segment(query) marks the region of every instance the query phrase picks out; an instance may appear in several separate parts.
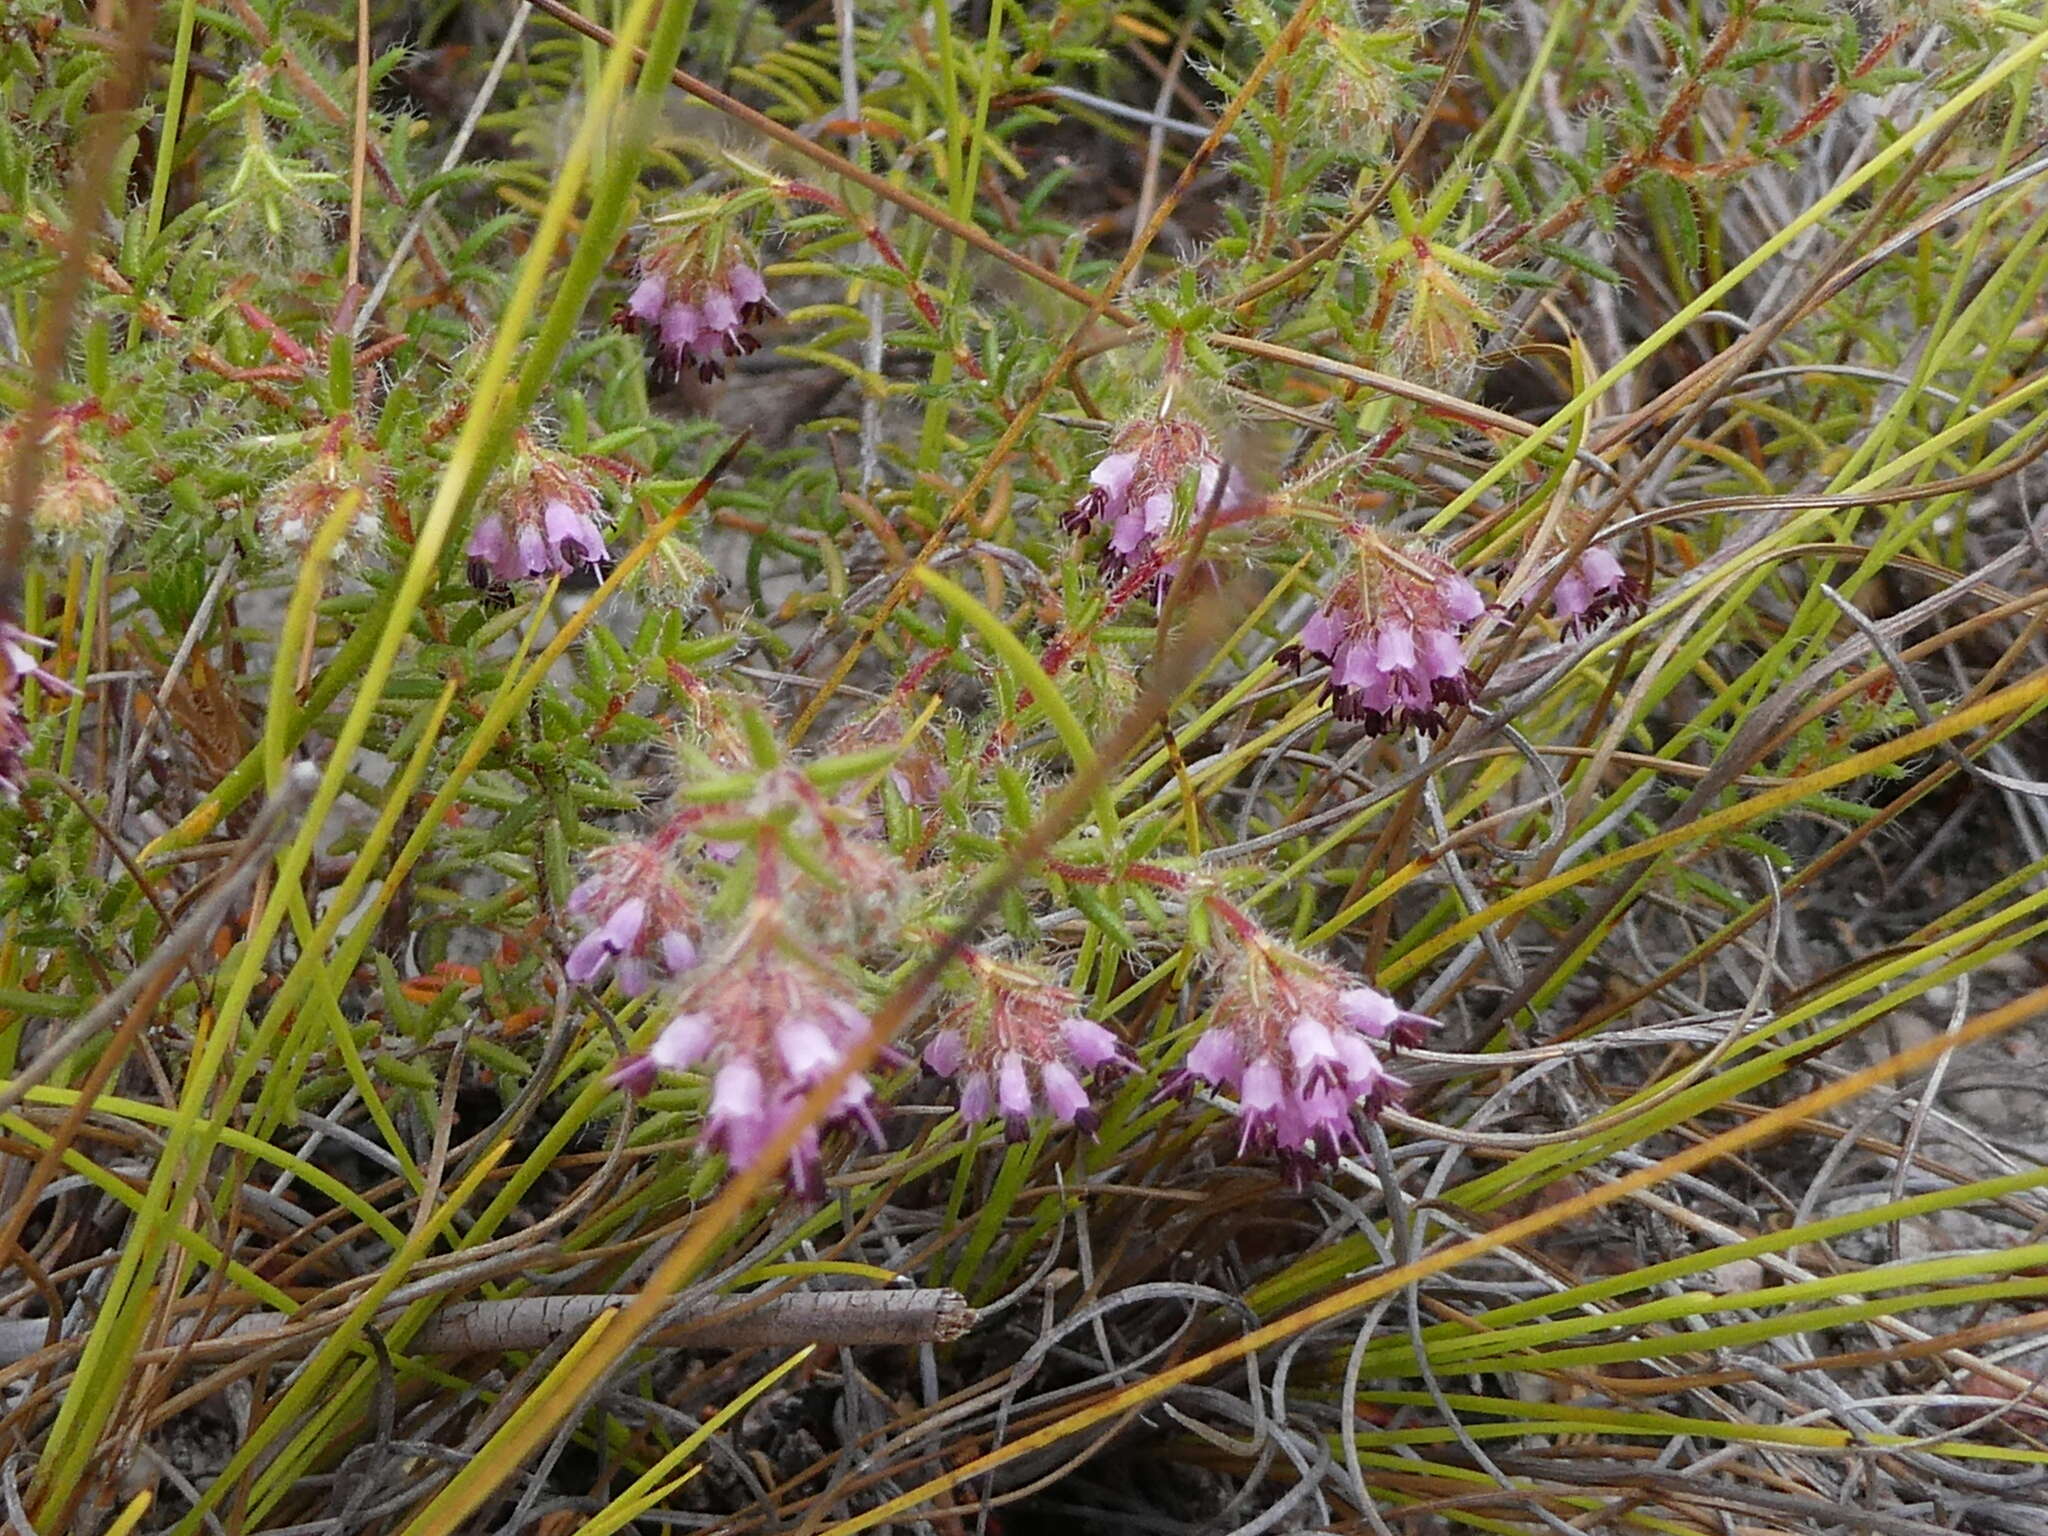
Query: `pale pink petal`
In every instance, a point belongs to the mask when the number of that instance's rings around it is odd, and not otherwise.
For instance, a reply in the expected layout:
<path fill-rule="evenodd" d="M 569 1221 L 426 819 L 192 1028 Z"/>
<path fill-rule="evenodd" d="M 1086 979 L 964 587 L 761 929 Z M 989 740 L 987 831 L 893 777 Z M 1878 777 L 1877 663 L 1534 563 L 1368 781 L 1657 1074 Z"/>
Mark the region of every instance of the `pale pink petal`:
<path fill-rule="evenodd" d="M 714 1040 L 714 1025 L 709 1015 L 686 1011 L 676 1015 L 661 1031 L 647 1053 L 650 1060 L 661 1069 L 667 1071 L 683 1071 L 696 1064 L 709 1052 Z"/>
<path fill-rule="evenodd" d="M 1126 1058 L 1121 1043 L 1116 1035 L 1100 1024 L 1084 1017 L 1075 1016 L 1062 1021 L 1060 1027 L 1069 1051 L 1082 1067 L 1091 1071 L 1113 1062 L 1121 1062 Z"/>
<path fill-rule="evenodd" d="M 958 1030 L 945 1029 L 938 1032 L 928 1044 L 923 1055 L 924 1064 L 935 1074 L 945 1077 L 956 1077 L 966 1062 L 965 1040 Z"/>
<path fill-rule="evenodd" d="M 1403 672 L 1414 668 L 1417 659 L 1413 632 L 1406 624 L 1390 623 L 1378 630 L 1374 638 L 1374 647 L 1376 659 L 1381 669 L 1390 672 Z"/>
<path fill-rule="evenodd" d="M 1039 1070 L 1047 1104 L 1054 1117 L 1063 1123 L 1074 1124 L 1091 1114 L 1089 1097 L 1079 1081 L 1069 1069 L 1059 1062 L 1045 1062 Z"/>
<path fill-rule="evenodd" d="M 1228 1087 L 1235 1087 L 1244 1071 L 1244 1062 L 1235 1034 L 1222 1028 L 1210 1028 L 1198 1039 L 1184 1060 L 1185 1069 L 1213 1084 Z"/>
<path fill-rule="evenodd" d="M 1475 587 L 1461 575 L 1451 574 L 1440 579 L 1437 585 L 1436 594 L 1446 616 L 1457 625 L 1467 625 L 1477 620 L 1485 611 L 1484 600 Z"/>
<path fill-rule="evenodd" d="M 666 285 L 661 277 L 650 275 L 639 283 L 628 300 L 626 308 L 635 319 L 645 324 L 653 324 L 661 317 L 666 295 Z"/>
<path fill-rule="evenodd" d="M 1340 991 L 1337 996 L 1337 1007 L 1342 1020 L 1373 1039 L 1384 1039 L 1401 1012 L 1393 999 L 1373 988 L 1358 987 Z"/>
<path fill-rule="evenodd" d="M 972 1072 L 960 1081 L 959 1096 L 959 1111 L 964 1121 L 977 1122 L 988 1118 L 993 1107 L 989 1081 L 985 1072 Z"/>
<path fill-rule="evenodd" d="M 729 268 L 725 276 L 726 287 L 735 301 L 742 306 L 766 301 L 767 291 L 764 280 L 757 271 L 741 262 Z"/>

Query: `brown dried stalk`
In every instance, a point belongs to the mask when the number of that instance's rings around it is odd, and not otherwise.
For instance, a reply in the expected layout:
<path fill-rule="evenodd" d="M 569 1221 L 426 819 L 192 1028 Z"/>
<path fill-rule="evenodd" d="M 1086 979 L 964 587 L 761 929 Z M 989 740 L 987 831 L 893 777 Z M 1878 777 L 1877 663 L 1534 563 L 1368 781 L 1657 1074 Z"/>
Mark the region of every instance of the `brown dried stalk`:
<path fill-rule="evenodd" d="M 958 1291 L 942 1288 L 786 1292 L 757 1299 L 719 1294 L 681 1298 L 642 1342 L 660 1347 L 738 1349 L 791 1347 L 807 1344 L 879 1346 L 950 1342 L 967 1333 L 977 1315 Z M 582 1329 L 601 1313 L 622 1306 L 622 1298 L 599 1295 L 561 1295 L 454 1303 L 440 1310 L 408 1344 L 409 1354 L 464 1355 L 540 1349 Z M 320 1324 L 305 1327 L 286 1314 L 265 1310 L 244 1314 L 205 1339 L 192 1339 L 190 1323 L 172 1331 L 183 1358 L 241 1355 L 273 1344 L 312 1348 L 329 1330 Z M 14 1364 L 48 1347 L 49 1319 L 0 1319 L 0 1366 Z"/>

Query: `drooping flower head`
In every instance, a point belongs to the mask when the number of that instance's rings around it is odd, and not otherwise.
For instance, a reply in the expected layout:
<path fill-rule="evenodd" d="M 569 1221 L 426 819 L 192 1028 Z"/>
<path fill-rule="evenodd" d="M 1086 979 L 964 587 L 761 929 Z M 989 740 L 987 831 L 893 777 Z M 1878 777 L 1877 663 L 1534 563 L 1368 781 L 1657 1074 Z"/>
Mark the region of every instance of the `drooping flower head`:
<path fill-rule="evenodd" d="M 679 977 L 697 962 L 696 904 L 666 849 L 651 841 L 629 841 L 602 848 L 587 857 L 590 874 L 569 896 L 567 909 L 590 926 L 568 956 L 564 970 L 571 981 L 589 985 L 611 969 L 621 994 L 638 997 L 658 974 Z"/>
<path fill-rule="evenodd" d="M 645 1053 L 623 1058 L 610 1076 L 614 1084 L 637 1096 L 648 1092 L 663 1072 L 702 1071 L 710 1080 L 710 1093 L 699 1143 L 706 1153 L 724 1153 L 735 1170 L 750 1166 L 799 1109 L 806 1095 L 837 1068 L 871 1025 L 838 975 L 818 964 L 773 915 L 758 911 L 736 939 L 687 975 L 669 1021 Z M 872 1083 L 863 1075 L 851 1076 L 835 1101 L 827 1122 L 855 1126 L 880 1142 Z M 791 1156 L 787 1182 L 800 1197 L 816 1201 L 824 1192 L 818 1131 L 804 1131 Z"/>
<path fill-rule="evenodd" d="M 91 402 L 57 409 L 48 416 L 41 434 L 36 486 L 28 517 L 38 538 L 60 550 L 76 550 L 102 542 L 118 530 L 124 518 L 125 500 L 107 476 L 104 459 L 82 431 L 85 424 L 105 414 Z M 11 503 L 16 458 L 21 449 L 24 419 L 17 416 L 0 428 L 0 513 Z"/>
<path fill-rule="evenodd" d="M 1060 521 L 1071 532 L 1082 533 L 1098 522 L 1108 524 L 1111 536 L 1099 559 L 1104 576 L 1114 581 L 1216 505 L 1218 516 L 1244 508 L 1252 500 L 1244 473 L 1221 458 L 1207 429 L 1184 416 L 1163 412 L 1131 422 L 1116 435 L 1111 450 L 1091 471 L 1089 488 Z"/>
<path fill-rule="evenodd" d="M 0 619 L 0 795 L 12 801 L 19 793 L 25 780 L 25 754 L 31 742 L 23 712 L 22 683 L 30 679 L 55 695 L 72 695 L 77 691 L 69 682 L 43 666 L 38 651 L 51 643 L 28 634 L 12 622 Z"/>
<path fill-rule="evenodd" d="M 1161 1094 L 1185 1093 L 1199 1081 L 1236 1097 L 1240 1124 L 1239 1152 L 1276 1156 L 1293 1186 L 1304 1187 L 1319 1168 L 1361 1147 L 1355 1113 L 1374 1115 L 1399 1098 L 1407 1086 L 1385 1068 L 1380 1050 L 1418 1044 L 1435 1021 L 1401 1009 L 1392 999 L 1337 969 L 1281 945 L 1240 916 L 1231 924 L 1232 946 L 1211 1022 L 1176 1069 L 1162 1079 Z"/>
<path fill-rule="evenodd" d="M 714 204 L 685 210 L 654 225 L 636 263 L 636 285 L 615 318 L 622 329 L 644 337 L 653 383 L 667 385 L 694 371 L 703 383 L 724 376 L 724 359 L 753 353 L 760 345 L 751 328 L 778 314 L 752 256 Z"/>
<path fill-rule="evenodd" d="M 1477 590 L 1445 560 L 1420 545 L 1396 539 L 1362 523 L 1350 523 L 1342 531 L 1350 559 L 1329 596 L 1281 658 L 1299 666 L 1305 654 L 1330 665 L 1327 687 L 1337 719 L 1360 722 L 1375 734 L 1410 728 L 1432 735 L 1443 728 L 1445 709 L 1470 702 L 1475 687 L 1461 638 L 1486 607 Z"/>
<path fill-rule="evenodd" d="M 1628 572 L 1603 544 L 1590 545 L 1559 579 L 1552 592 L 1552 612 L 1565 636 L 1589 633 L 1614 614 L 1640 610 L 1648 600 L 1644 582 Z"/>
<path fill-rule="evenodd" d="M 483 507 L 467 548 L 470 581 L 480 587 L 570 572 L 609 559 L 600 524 L 602 501 L 573 457 L 538 446 L 522 431 L 510 459 L 484 492 Z"/>
<path fill-rule="evenodd" d="M 927 1069 L 956 1083 L 962 1119 L 973 1123 L 1000 1114 L 1010 1142 L 1027 1138 L 1031 1120 L 1042 1111 L 1091 1135 L 1099 1121 L 1081 1077 L 1091 1073 L 1099 1083 L 1132 1070 L 1137 1064 L 1110 1030 L 1083 1015 L 1078 997 L 1043 976 L 969 952 L 967 959 L 975 984 L 973 994 L 949 1011 L 922 1054 Z"/>
<path fill-rule="evenodd" d="M 390 478 L 374 448 L 361 441 L 349 416 L 333 418 L 316 453 L 303 467 L 271 487 L 259 503 L 255 515 L 257 530 L 276 557 L 287 560 L 302 557 L 331 517 L 353 493 L 354 510 L 334 552 L 342 560 L 362 557 L 377 537 L 379 503 L 390 491 Z"/>

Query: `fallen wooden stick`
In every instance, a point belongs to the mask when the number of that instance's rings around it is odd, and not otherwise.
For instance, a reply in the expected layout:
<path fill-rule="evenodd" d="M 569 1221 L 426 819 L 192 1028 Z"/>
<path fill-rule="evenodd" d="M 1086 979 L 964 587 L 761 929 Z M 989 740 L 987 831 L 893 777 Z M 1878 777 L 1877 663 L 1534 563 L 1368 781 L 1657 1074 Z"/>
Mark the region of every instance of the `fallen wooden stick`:
<path fill-rule="evenodd" d="M 939 1288 L 786 1292 L 757 1301 L 725 1294 L 682 1298 L 644 1341 L 650 1346 L 734 1349 L 793 1346 L 814 1343 L 860 1346 L 940 1343 L 959 1338 L 971 1327 L 976 1314 L 958 1291 Z M 453 1355 L 540 1349 L 582 1328 L 605 1310 L 624 1305 L 625 1298 L 593 1295 L 557 1295 L 451 1303 L 429 1320 L 406 1346 L 408 1354 Z M 291 1342 L 310 1348 L 328 1331 L 276 1311 L 247 1312 L 205 1338 L 181 1337 L 175 1347 L 188 1358 L 199 1359 Z M 0 1366 L 16 1363 L 48 1347 L 47 1319 L 0 1319 Z"/>

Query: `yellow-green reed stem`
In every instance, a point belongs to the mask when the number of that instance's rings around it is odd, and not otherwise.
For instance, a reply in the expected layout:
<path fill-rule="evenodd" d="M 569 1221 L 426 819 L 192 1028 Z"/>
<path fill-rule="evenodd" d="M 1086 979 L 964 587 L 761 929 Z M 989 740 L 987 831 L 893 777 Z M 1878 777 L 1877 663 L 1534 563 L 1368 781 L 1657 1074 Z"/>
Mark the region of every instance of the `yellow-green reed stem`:
<path fill-rule="evenodd" d="M 2018 189 L 2008 198 L 1980 208 L 1955 251 L 1950 279 L 1937 310 L 1923 329 L 1933 342 L 1922 350 L 1910 381 L 1879 420 L 1859 440 L 1834 478 L 1837 484 L 1859 476 L 1869 464 L 1885 462 L 1932 378 L 1953 364 L 1952 351 L 1972 343 L 1972 312 L 2003 287 L 1996 275 L 1965 306 L 1965 297 L 1977 282 L 1978 254 L 1986 238 L 2015 199 L 2031 199 L 2031 189 Z M 2019 110 L 2010 115 L 1999 155 L 1988 172 L 1993 180 L 2010 169 L 2020 149 L 2018 136 L 2027 114 Z M 2000 265 L 2008 265 L 2033 243 L 2023 239 Z"/>
<path fill-rule="evenodd" d="M 228 1128 L 222 1132 L 222 1144 L 241 1155 L 270 1164 L 332 1200 L 379 1237 L 397 1247 L 405 1235 L 349 1185 L 316 1164 L 308 1163 L 261 1137 L 236 1128 Z M 143 1100 L 101 1093 L 92 1098 L 92 1112 L 153 1127 L 167 1126 L 174 1118 L 174 1110 Z M 29 1089 L 25 1103 L 70 1110 L 79 1102 L 80 1092 L 74 1089 L 45 1086 Z"/>
<path fill-rule="evenodd" d="M 165 89 L 162 126 L 160 130 L 141 245 L 142 252 L 147 253 L 161 231 L 183 122 L 194 31 L 198 9 L 197 0 L 181 0 L 171 62 Z M 128 345 L 132 350 L 141 338 L 143 305 L 136 303 L 130 318 Z"/>
<path fill-rule="evenodd" d="M 1902 131 L 1890 144 L 1844 178 L 1671 317 L 1649 337 L 1614 364 L 1472 482 L 1424 525 L 1423 533 L 1437 532 L 1460 516 L 1534 454 L 1555 433 L 1574 422 L 1615 385 L 1658 354 L 1731 291 L 1832 214 L 1861 189 L 1909 157 L 1921 143 L 1976 106 L 1986 94 L 2048 54 L 2048 31 L 2041 31 L 1960 89 L 1951 99 Z"/>
<path fill-rule="evenodd" d="M 415 1226 L 374 1284 L 364 1291 L 333 1334 L 324 1339 L 283 1395 L 275 1402 L 185 1518 L 174 1529 L 173 1536 L 190 1536 L 203 1525 L 207 1512 L 238 1486 L 273 1441 L 327 1394 L 330 1376 L 354 1353 L 365 1329 L 377 1316 L 385 1299 L 405 1280 L 494 1171 L 510 1144 L 501 1142 L 484 1150 L 463 1180 L 437 1208 L 421 1207 Z M 402 1322 L 388 1330 L 390 1350 L 401 1351 L 417 1323 L 408 1328 Z"/>
<path fill-rule="evenodd" d="M 1449 1198 L 1468 1209 L 1484 1211 L 1570 1171 L 1592 1167 L 1622 1148 L 1635 1146 L 1724 1105 L 1778 1077 L 1795 1062 L 1865 1028 L 1913 998 L 1952 981 L 2003 953 L 2022 951 L 2048 928 L 2048 921 L 2013 930 L 2013 914 L 2003 912 L 1975 927 L 1993 941 L 1929 971 L 1925 953 L 1902 956 L 1875 972 L 1867 972 L 1744 1037 L 1730 1053 L 1729 1064 L 1707 1081 L 1670 1093 L 1656 1083 L 1637 1091 L 1616 1112 L 1640 1101 L 1643 1113 L 1615 1121 L 1595 1136 L 1534 1149 L 1452 1191 Z M 1861 1008 L 1782 1045 L 1770 1046 L 1768 1042 L 1861 994 L 1877 994 Z M 2036 910 L 2048 900 L 2048 892 L 2020 904 L 2024 910 Z"/>
<path fill-rule="evenodd" d="M 452 1531 L 476 1502 L 478 1488 L 489 1489 L 503 1473 L 481 1455 L 468 1460 L 444 1488 L 406 1526 L 400 1536 L 427 1536 L 431 1533 Z M 507 1431 L 523 1425 L 546 1412 L 556 1392 L 620 1315 L 616 1310 L 601 1313 L 518 1407 L 504 1426 Z"/>
<path fill-rule="evenodd" d="M 657 9 L 656 0 L 635 0 L 621 30 L 620 43 L 579 125 L 474 386 L 475 407 L 466 416 L 392 603 L 299 834 L 278 856 L 278 884 L 299 881 L 359 749 L 474 477 L 480 470 L 486 437 L 511 427 L 496 420 L 524 335 L 535 313 L 600 137 L 615 117 L 634 63 L 633 55 Z M 38 1506 L 45 1518 L 66 1511 L 104 1427 L 125 1397 L 125 1359 L 133 1351 L 174 1206 L 184 1203 L 214 1138 L 203 1113 L 231 1044 L 235 1042 L 288 904 L 271 901 L 251 924 L 242 959 L 214 1020 L 199 1038 L 182 1090 L 178 1118 L 166 1138 L 137 1229 L 125 1246 L 80 1366 L 81 1389 L 66 1396 L 45 1446 L 37 1477 Z M 281 649 L 274 665 L 287 672 L 296 653 Z M 529 365 L 544 370 L 553 356 L 536 351 Z M 664 81 L 671 59 L 649 61 Z M 308 615 L 287 615 L 287 627 L 308 623 Z M 273 747 L 267 768 L 281 760 L 281 747 Z"/>
<path fill-rule="evenodd" d="M 2048 699 L 2048 670 L 2007 687 L 1926 726 L 1803 775 L 1790 784 L 1756 792 L 1742 801 L 1519 889 L 1459 923 L 1388 968 L 1385 979 L 1395 985 L 1410 978 L 1436 956 L 1479 934 L 1483 929 L 1571 889 L 1632 864 L 1778 815 L 1812 796 L 1923 752 L 1933 746 L 1981 727 L 2003 723 L 2008 729 Z"/>
<path fill-rule="evenodd" d="M 331 998 L 352 975 L 388 907 L 419 858 L 423 856 L 466 783 L 518 712 L 596 615 L 694 509 L 700 496 L 694 494 L 676 511 L 649 530 L 638 545 L 626 554 L 530 664 L 524 659 L 549 609 L 543 600 L 497 694 L 372 897 L 330 960 L 325 960 L 341 922 L 356 911 L 362 884 L 354 879 L 359 869 L 365 881 L 423 770 L 437 731 L 428 730 L 407 769 L 404 794 L 393 795 L 337 899 L 281 988 L 259 1034 L 272 1039 L 311 988 Z M 464 1247 L 485 1241 L 612 1090 L 594 1076 L 533 1153 L 464 1234 Z M 332 1013 L 332 1034 L 338 1050 L 356 1062 L 350 1073 L 364 1072 L 344 1020 Z M 239 1103 L 239 1092 L 230 1091 L 225 1102 Z"/>
<path fill-rule="evenodd" d="M 2001 1200 L 2048 1185 L 2048 1166 L 1908 1196 L 1893 1205 L 1861 1208 L 1728 1244 L 1695 1251 L 1645 1268 L 1586 1281 L 1567 1290 L 1504 1305 L 1483 1313 L 1484 1326 L 1497 1327 L 1602 1303 L 1618 1295 L 1649 1291 L 1728 1263 L 1787 1251 L 1807 1243 L 1822 1244 L 1869 1227 Z M 1252 1288 L 1245 1299 L 1261 1316 L 1277 1313 L 1369 1259 L 1373 1251 L 1366 1237 L 1345 1238 Z M 1458 1336 L 1466 1331 L 1463 1324 L 1448 1322 L 1425 1328 L 1425 1339 Z M 1484 1208 L 1467 1204 L 1460 1195 L 1457 1202 L 1468 1209 Z"/>
<path fill-rule="evenodd" d="M 172 1240 L 200 1263 L 214 1269 L 224 1269 L 230 1281 L 247 1295 L 281 1311 L 294 1311 L 298 1305 L 292 1298 L 191 1229 L 180 1226 L 173 1231 Z M 134 1189 L 132 1182 L 73 1148 L 64 1150 L 62 1161 L 67 1170 L 93 1185 L 100 1193 L 140 1217 L 145 1201 Z M 44 1127 L 11 1113 L 0 1116 L 0 1125 L 39 1152 L 47 1152 L 55 1143 L 55 1137 Z M 45 1087 L 30 1089 L 29 1102 L 61 1094 L 67 1108 L 76 1103 L 76 1092 Z M 79 1389 L 77 1376 L 66 1394 Z"/>
<path fill-rule="evenodd" d="M 285 781 L 287 744 L 285 738 L 294 698 L 292 659 L 301 655 L 317 618 L 317 611 L 331 568 L 334 552 L 360 513 L 365 494 L 360 486 L 347 489 L 318 529 L 302 561 L 280 635 L 271 675 L 262 742 L 265 782 L 273 794 Z"/>
<path fill-rule="evenodd" d="M 1662 1410 L 1621 1410 L 1448 1392 L 1439 1399 L 1422 1390 L 1377 1390 L 1358 1393 L 1359 1403 L 1431 1408 L 1440 1401 L 1458 1414 L 1497 1415 L 1519 1421 L 1515 1423 L 1473 1423 L 1462 1427 L 1478 1438 L 1504 1438 L 1532 1434 L 1631 1434 L 1661 1439 L 1695 1435 L 1728 1443 L 1826 1448 L 1905 1446 L 1960 1458 L 1994 1460 L 2037 1465 L 2048 1461 L 2048 1452 L 1968 1442 L 1929 1443 L 1929 1437 L 1795 1424 L 1770 1425 L 1695 1418 Z M 1373 1431 L 1357 1435 L 1358 1445 L 1392 1446 L 1455 1442 L 1459 1429 L 1441 1425 L 1413 1430 Z M 1698 1527 L 1671 1526 L 1674 1531 L 1690 1536 Z"/>
<path fill-rule="evenodd" d="M 645 1513 L 669 1499 L 700 1470 L 693 1467 L 677 1476 L 677 1472 L 710 1438 L 812 1354 L 817 1346 L 810 1344 L 764 1371 L 656 1462 L 606 1506 L 578 1528 L 576 1536 L 612 1536 Z"/>
<path fill-rule="evenodd" d="M 1290 1314 L 1158 1372 L 1139 1383 L 1102 1394 L 1039 1429 L 963 1463 L 824 1530 L 821 1536 L 850 1536 L 891 1523 L 954 1488 L 977 1481 L 1004 1466 L 1058 1444 L 1095 1425 L 1113 1421 L 1245 1357 L 1249 1353 L 1279 1345 L 1422 1280 L 1565 1225 L 1771 1137 L 1896 1078 L 1929 1065 L 1942 1054 L 1991 1037 L 2048 1011 L 2048 989 L 2040 989 L 1975 1018 L 1958 1030 L 1928 1040 L 1644 1167 L 1598 1184 L 1573 1197 L 1357 1281 Z"/>
<path fill-rule="evenodd" d="M 81 597 L 77 621 L 77 646 L 71 682 L 76 691 L 67 700 L 65 726 L 58 771 L 60 776 L 69 779 L 74 773 L 77 748 L 87 696 L 84 683 L 91 670 L 91 657 L 96 638 L 99 617 L 104 606 L 110 546 L 104 542 L 94 551 L 89 577 Z"/>
<path fill-rule="evenodd" d="M 107 1529 L 105 1536 L 132 1536 L 149 1510 L 153 1502 L 153 1493 L 145 1489 L 135 1495 Z"/>

